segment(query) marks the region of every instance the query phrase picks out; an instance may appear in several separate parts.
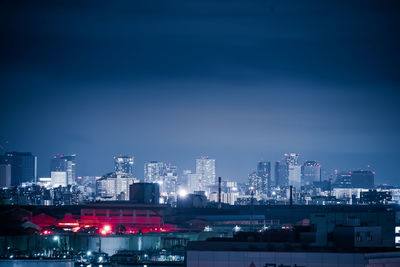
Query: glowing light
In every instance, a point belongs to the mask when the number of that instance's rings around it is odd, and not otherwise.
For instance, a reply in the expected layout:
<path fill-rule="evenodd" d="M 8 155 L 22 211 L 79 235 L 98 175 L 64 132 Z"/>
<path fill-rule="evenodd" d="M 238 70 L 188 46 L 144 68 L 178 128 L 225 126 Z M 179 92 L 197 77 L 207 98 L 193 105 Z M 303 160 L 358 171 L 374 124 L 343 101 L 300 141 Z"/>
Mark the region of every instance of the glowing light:
<path fill-rule="evenodd" d="M 101 255 L 98 259 L 99 262 L 102 262 L 103 261 L 103 257 Z"/>
<path fill-rule="evenodd" d="M 158 184 L 161 185 L 163 184 L 163 181 L 157 181 Z"/>
<path fill-rule="evenodd" d="M 186 197 L 188 193 L 187 192 L 185 189 L 180 189 L 178 193 L 180 197 L 184 198 L 185 197 Z"/>
<path fill-rule="evenodd" d="M 53 237 L 54 242 L 55 241 L 58 241 L 59 239 L 59 235 L 58 237 L 57 235 Z"/>
<path fill-rule="evenodd" d="M 87 256 L 91 256 L 92 252 L 91 251 L 87 251 Z"/>
<path fill-rule="evenodd" d="M 104 230 L 108 232 L 109 231 L 111 231 L 111 226 L 107 225 L 106 224 L 103 228 Z"/>
<path fill-rule="evenodd" d="M 233 229 L 236 233 L 237 232 L 241 231 L 241 226 L 240 228 L 237 224 Z"/>

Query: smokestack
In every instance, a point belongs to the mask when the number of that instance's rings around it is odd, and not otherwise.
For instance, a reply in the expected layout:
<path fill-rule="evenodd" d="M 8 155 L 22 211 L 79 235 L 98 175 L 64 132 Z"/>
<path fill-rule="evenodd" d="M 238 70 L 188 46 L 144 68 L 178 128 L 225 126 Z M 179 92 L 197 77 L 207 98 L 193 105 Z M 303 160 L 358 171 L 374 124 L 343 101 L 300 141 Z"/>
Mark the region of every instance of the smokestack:
<path fill-rule="evenodd" d="M 290 206 L 294 205 L 293 204 L 293 196 L 292 195 L 293 187 L 291 184 L 290 189 Z"/>
<path fill-rule="evenodd" d="M 218 177 L 218 207 L 220 210 L 221 206 L 221 182 L 222 178 L 220 177 Z"/>

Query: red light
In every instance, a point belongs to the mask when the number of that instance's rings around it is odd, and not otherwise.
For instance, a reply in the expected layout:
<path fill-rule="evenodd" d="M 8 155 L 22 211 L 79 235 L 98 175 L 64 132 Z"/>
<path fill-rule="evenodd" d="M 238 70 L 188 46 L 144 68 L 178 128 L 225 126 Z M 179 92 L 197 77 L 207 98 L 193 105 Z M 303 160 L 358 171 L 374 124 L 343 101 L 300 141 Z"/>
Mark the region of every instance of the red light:
<path fill-rule="evenodd" d="M 104 235 L 111 234 L 112 230 L 111 226 L 109 225 L 104 225 L 102 229 L 100 230 L 100 234 Z"/>

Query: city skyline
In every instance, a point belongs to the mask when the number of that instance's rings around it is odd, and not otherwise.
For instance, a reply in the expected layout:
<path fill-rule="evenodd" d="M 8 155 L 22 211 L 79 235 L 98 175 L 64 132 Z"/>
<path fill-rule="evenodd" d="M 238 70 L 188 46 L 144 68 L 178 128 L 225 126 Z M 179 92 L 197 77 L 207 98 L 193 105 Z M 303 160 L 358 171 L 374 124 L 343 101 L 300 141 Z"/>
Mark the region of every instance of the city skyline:
<path fill-rule="evenodd" d="M 37 178 L 44 177 L 50 177 L 54 167 L 53 166 L 55 160 L 73 158 L 74 164 L 74 177 L 79 176 L 95 176 L 99 177 L 108 174 L 113 170 L 118 172 L 117 161 L 119 159 L 129 159 L 129 171 L 126 173 L 136 178 L 145 181 L 150 182 L 146 175 L 147 164 L 160 164 L 163 166 L 172 166 L 174 163 L 170 161 L 137 160 L 137 157 L 130 154 L 118 154 L 118 156 L 112 156 L 112 160 L 110 164 L 102 166 L 103 172 L 101 173 L 97 172 L 81 173 L 79 171 L 79 156 L 75 153 L 70 154 L 66 153 L 56 154 L 49 159 L 49 168 L 42 165 L 43 173 L 45 175 L 37 174 Z M 321 164 L 320 160 L 310 160 L 301 156 L 301 153 L 282 153 L 281 158 L 273 159 L 266 159 L 262 158 L 252 163 L 252 167 L 242 172 L 247 172 L 243 177 L 233 176 L 222 176 L 218 171 L 214 172 L 216 177 L 220 176 L 230 180 L 243 183 L 248 182 L 248 176 L 253 173 L 257 174 L 258 165 L 262 162 L 270 163 L 270 170 L 269 179 L 273 179 L 273 183 L 275 183 L 277 178 L 276 167 L 277 169 L 276 163 L 281 162 L 285 162 L 287 157 L 294 155 L 296 156 L 296 166 L 298 166 L 298 172 L 302 171 L 303 164 L 314 162 L 318 164 L 320 170 L 324 170 L 325 174 L 320 173 L 320 178 L 323 180 L 335 180 L 337 171 L 342 172 L 362 170 L 371 170 L 376 176 L 376 169 L 370 164 L 358 167 L 341 168 L 339 165 L 334 168 L 326 168 L 326 163 Z M 196 174 L 196 161 L 204 159 L 212 158 L 206 155 L 202 155 L 192 159 L 189 159 L 190 167 L 186 166 L 180 166 L 176 163 L 174 167 L 178 169 L 177 175 L 180 177 L 184 176 L 185 171 L 190 170 L 194 174 Z M 32 153 L 30 152 L 6 152 L 9 153 Z M 378 177 L 376 181 L 377 184 L 386 184 L 380 182 Z M 40 163 L 36 168 L 36 173 L 40 166 Z M 301 178 L 300 172 L 298 175 L 297 179 Z M 34 152 L 32 154 L 36 159 L 37 157 Z M 140 167 L 136 164 L 140 164 L 143 163 Z M 215 159 L 214 157 L 213 159 L 215 166 Z M 396 186 L 399 184 L 391 184 Z M 157 179 L 152 182 L 157 182 Z M 76 179 L 71 180 L 75 181 Z"/>

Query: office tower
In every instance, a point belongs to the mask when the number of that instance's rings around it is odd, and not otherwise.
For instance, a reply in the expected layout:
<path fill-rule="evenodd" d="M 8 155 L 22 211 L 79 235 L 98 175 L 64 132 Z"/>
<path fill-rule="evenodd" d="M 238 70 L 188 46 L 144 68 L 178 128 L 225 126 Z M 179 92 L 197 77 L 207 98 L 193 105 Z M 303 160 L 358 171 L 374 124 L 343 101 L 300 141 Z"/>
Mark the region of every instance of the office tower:
<path fill-rule="evenodd" d="M 301 175 L 302 173 L 301 186 L 312 185 L 314 181 L 315 182 L 320 182 L 321 180 L 321 168 L 320 164 L 316 161 L 307 161 L 302 165 L 301 170 Z"/>
<path fill-rule="evenodd" d="M 201 178 L 202 180 L 202 176 L 201 174 L 193 173 L 187 173 L 188 179 L 188 192 L 193 193 L 196 191 L 202 191 L 206 190 L 202 187 Z"/>
<path fill-rule="evenodd" d="M 135 183 L 130 185 L 129 196 L 129 200 L 139 204 L 159 204 L 160 195 L 159 188 L 159 184 L 155 183 Z"/>
<path fill-rule="evenodd" d="M 261 194 L 263 193 L 263 189 L 262 180 L 260 176 L 258 176 L 256 171 L 254 171 L 248 175 L 249 190 L 251 190 L 257 195 Z"/>
<path fill-rule="evenodd" d="M 11 186 L 17 186 L 24 182 L 37 182 L 37 157 L 28 152 L 6 152 L 4 155 L 0 156 L 0 164 L 10 165 L 11 169 Z"/>
<path fill-rule="evenodd" d="M 165 195 L 170 196 L 175 196 L 178 177 L 177 172 L 177 166 L 167 163 L 160 162 L 152 161 L 144 164 L 144 178 L 145 182 L 150 183 L 158 183 L 160 186 L 160 193 L 165 196 Z"/>
<path fill-rule="evenodd" d="M 196 159 L 196 174 L 199 174 L 201 178 L 201 186 L 203 189 L 208 191 L 208 188 L 211 186 L 216 185 L 215 161 L 215 159 L 210 159 L 207 157 L 201 157 L 200 159 Z"/>
<path fill-rule="evenodd" d="M 178 184 L 179 188 L 188 190 L 189 188 L 189 174 L 193 173 L 192 172 L 191 170 L 183 170 L 182 174 L 179 178 L 179 182 Z"/>
<path fill-rule="evenodd" d="M 133 173 L 134 157 L 126 156 L 115 156 L 114 159 L 114 168 L 115 172 L 120 172 L 125 173 L 133 177 Z"/>
<path fill-rule="evenodd" d="M 65 171 L 51 171 L 51 183 L 53 187 L 60 187 L 58 186 L 66 187 L 68 184 L 68 173 Z"/>
<path fill-rule="evenodd" d="M 162 182 L 164 174 L 164 163 L 162 162 L 152 161 L 150 162 L 146 162 L 144 165 L 144 181 L 148 183 L 158 183 Z"/>
<path fill-rule="evenodd" d="M 261 182 L 261 190 L 262 194 L 269 194 L 270 189 L 271 185 L 271 163 L 266 161 L 260 161 L 259 163 L 258 161 L 256 173 L 259 178 L 260 178 Z"/>
<path fill-rule="evenodd" d="M 275 164 L 275 185 L 282 188 L 283 187 L 288 186 L 288 170 L 287 165 L 285 161 L 277 161 Z"/>
<path fill-rule="evenodd" d="M 177 171 L 177 166 L 168 163 L 164 165 L 164 169 L 163 186 L 163 193 L 165 193 L 169 196 L 174 196 L 175 194 L 176 196 L 178 175 L 177 176 L 178 169 Z"/>
<path fill-rule="evenodd" d="M 285 161 L 287 165 L 288 171 L 288 183 L 294 187 L 298 189 L 300 189 L 301 181 L 301 167 L 298 162 L 299 154 L 293 153 L 286 153 L 285 156 Z"/>
<path fill-rule="evenodd" d="M 0 188 L 6 187 L 10 187 L 11 185 L 11 165 L 5 164 L 0 164 Z"/>
<path fill-rule="evenodd" d="M 352 188 L 366 188 L 370 189 L 374 188 L 374 173 L 370 171 L 358 170 L 360 171 L 353 171 L 351 174 L 351 182 Z"/>
<path fill-rule="evenodd" d="M 51 161 L 50 172 L 65 172 L 67 178 L 65 187 L 67 185 L 71 185 L 75 184 L 76 180 L 76 161 L 75 163 L 76 155 L 75 154 L 71 155 L 67 155 L 69 156 L 63 155 L 55 155 Z"/>
<path fill-rule="evenodd" d="M 352 179 L 351 181 L 352 172 L 348 171 L 341 171 L 337 173 L 335 182 L 334 182 L 332 186 L 336 188 L 351 188 L 352 186 Z"/>
<path fill-rule="evenodd" d="M 108 200 L 129 200 L 129 187 L 131 184 L 139 182 L 139 181 L 127 174 L 122 172 L 113 172 L 103 176 L 102 178 L 96 181 L 96 188 L 98 197 Z"/>

